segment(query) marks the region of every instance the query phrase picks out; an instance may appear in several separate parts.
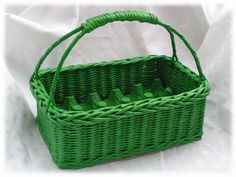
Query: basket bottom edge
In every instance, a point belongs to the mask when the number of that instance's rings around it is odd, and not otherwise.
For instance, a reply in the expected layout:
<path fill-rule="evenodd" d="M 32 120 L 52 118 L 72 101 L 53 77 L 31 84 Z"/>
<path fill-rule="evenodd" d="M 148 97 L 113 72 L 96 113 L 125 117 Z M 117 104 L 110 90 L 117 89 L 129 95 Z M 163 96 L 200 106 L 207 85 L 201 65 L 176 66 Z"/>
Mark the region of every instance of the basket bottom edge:
<path fill-rule="evenodd" d="M 192 142 L 201 140 L 202 136 L 203 135 L 200 135 L 196 137 L 189 140 L 187 140 L 177 144 L 170 144 L 167 146 L 156 148 L 152 148 L 144 150 L 133 151 L 129 153 L 119 154 L 119 156 L 111 156 L 110 158 L 97 160 L 93 160 L 85 163 L 77 164 L 59 163 L 54 159 L 52 157 L 53 162 L 61 169 L 70 169 L 74 170 L 83 168 L 88 167 L 94 166 L 95 165 L 99 165 L 107 163 L 114 161 L 114 162 L 120 160 L 125 160 L 138 157 L 142 155 L 145 155 L 153 153 L 157 153 L 168 149 L 177 147 Z"/>

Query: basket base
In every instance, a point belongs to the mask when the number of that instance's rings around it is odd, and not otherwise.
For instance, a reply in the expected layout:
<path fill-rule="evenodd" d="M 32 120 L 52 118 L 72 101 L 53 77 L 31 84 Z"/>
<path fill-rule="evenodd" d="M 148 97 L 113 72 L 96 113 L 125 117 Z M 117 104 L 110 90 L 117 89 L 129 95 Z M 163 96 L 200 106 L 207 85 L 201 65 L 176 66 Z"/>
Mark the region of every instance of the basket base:
<path fill-rule="evenodd" d="M 122 154 L 122 153 L 117 156 L 111 156 L 110 158 L 102 159 L 95 159 L 92 161 L 86 162 L 80 165 L 68 164 L 57 164 L 59 163 L 53 160 L 56 165 L 61 169 L 80 169 L 85 167 L 89 167 L 94 165 L 98 165 L 111 162 L 112 161 L 124 160 L 137 157 L 142 155 L 154 153 L 162 151 L 182 145 L 196 141 L 201 140 L 201 136 L 199 136 L 194 139 L 184 141 L 177 145 L 175 144 L 177 143 L 172 143 L 167 146 L 161 147 L 151 148 L 144 151 L 143 149 L 134 151 L 127 153 L 126 152 Z"/>

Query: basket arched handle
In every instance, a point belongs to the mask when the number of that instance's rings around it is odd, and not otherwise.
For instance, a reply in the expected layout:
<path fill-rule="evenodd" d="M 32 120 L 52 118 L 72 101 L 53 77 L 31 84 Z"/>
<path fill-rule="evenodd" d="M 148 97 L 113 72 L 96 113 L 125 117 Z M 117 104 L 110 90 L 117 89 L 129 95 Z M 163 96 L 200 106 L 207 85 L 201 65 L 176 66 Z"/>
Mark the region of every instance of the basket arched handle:
<path fill-rule="evenodd" d="M 179 33 L 179 32 L 169 25 L 162 22 L 153 14 L 139 11 L 120 11 L 118 12 L 108 13 L 94 17 L 89 19 L 84 23 L 81 26 L 78 31 L 81 31 L 74 39 L 67 48 L 62 57 L 58 65 L 53 79 L 52 86 L 50 92 L 50 97 L 49 99 L 47 109 L 52 101 L 55 106 L 54 96 L 58 79 L 59 79 L 59 75 L 65 60 L 75 45 L 78 41 L 80 39 L 87 33 L 88 33 L 103 25 L 116 21 L 134 21 L 145 22 L 159 25 L 165 28 L 170 34 L 171 40 L 172 40 L 173 54 L 174 52 L 173 57 L 177 56 L 176 55 L 176 52 L 174 40 L 174 34 L 178 36 L 184 43 L 190 51 L 194 59 L 201 79 L 204 80 L 206 79 L 202 71 L 200 63 L 198 57 L 196 53 L 189 43 L 184 37 L 183 35 Z M 67 37 L 72 35 L 72 31 L 69 35 L 62 39 L 59 39 L 54 45 L 50 47 L 40 60 L 37 66 L 36 65 L 35 75 L 38 76 L 38 72 L 40 67 L 42 63 L 45 59 L 48 54 Z"/>
<path fill-rule="evenodd" d="M 108 13 L 93 17 L 89 19 L 78 28 L 75 29 L 63 36 L 51 45 L 47 50 L 41 57 L 35 68 L 34 74 L 37 78 L 38 76 L 38 72 L 42 64 L 50 53 L 59 45 L 64 41 L 73 35 L 74 35 L 82 31 L 77 37 L 76 36 L 77 41 L 86 33 L 88 33 L 92 31 L 101 26 L 103 26 L 108 23 L 110 23 L 116 21 L 136 21 L 149 23 L 153 24 L 157 24 L 158 20 L 156 16 L 150 13 L 139 11 L 117 11 L 119 12 Z M 172 53 L 173 51 L 172 57 L 174 60 L 178 60 L 178 58 L 176 52 L 176 48 L 174 36 L 172 32 L 167 29 L 166 29 L 168 32 L 170 36 L 172 48 Z"/>

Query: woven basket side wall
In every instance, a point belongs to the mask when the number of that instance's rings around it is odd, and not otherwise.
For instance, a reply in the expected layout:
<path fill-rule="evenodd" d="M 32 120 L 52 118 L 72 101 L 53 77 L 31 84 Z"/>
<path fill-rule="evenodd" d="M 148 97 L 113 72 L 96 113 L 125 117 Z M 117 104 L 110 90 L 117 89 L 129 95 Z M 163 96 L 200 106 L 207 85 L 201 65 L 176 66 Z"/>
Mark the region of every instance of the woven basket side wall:
<path fill-rule="evenodd" d="M 133 64 L 125 65 L 112 65 L 108 66 L 98 67 L 83 68 L 75 70 L 68 70 L 61 73 L 57 86 L 55 97 L 56 102 L 59 104 L 63 102 L 66 96 L 74 95 L 77 99 L 81 101 L 81 102 L 86 100 L 88 94 L 95 91 L 99 94 L 102 99 L 107 98 L 111 90 L 115 88 L 120 88 L 124 94 L 128 94 L 132 86 L 137 83 L 141 83 L 145 86 L 150 85 L 156 74 L 156 70 L 155 61 L 149 61 L 145 62 L 141 62 Z M 41 76 L 41 79 L 48 93 L 50 89 L 53 77 L 53 73 L 47 73 Z"/>
<path fill-rule="evenodd" d="M 134 111 L 129 111 L 122 115 L 112 115 L 113 119 L 109 121 L 104 121 L 93 125 L 72 127 L 72 126 L 59 124 L 49 117 L 46 116 L 43 109 L 39 109 L 39 117 L 38 121 L 40 129 L 56 164 L 63 168 L 72 167 L 81 167 L 91 165 L 98 162 L 108 161 L 113 159 L 117 159 L 146 152 L 163 149 L 176 145 L 186 143 L 201 138 L 205 104 L 205 98 L 194 98 L 185 102 L 179 103 L 173 106 L 145 108 Z"/>
<path fill-rule="evenodd" d="M 55 100 L 58 105 L 62 105 L 64 100 L 68 96 L 74 96 L 81 102 L 85 101 L 89 93 L 97 91 L 102 99 L 107 98 L 112 89 L 116 88 L 120 88 L 124 94 L 129 94 L 131 89 L 134 84 L 140 83 L 144 85 L 144 87 L 149 87 L 152 83 L 153 79 L 157 77 L 161 78 L 165 85 L 169 86 L 173 90 L 176 95 L 183 92 L 189 91 L 198 87 L 199 83 L 178 68 L 174 67 L 172 61 L 157 61 L 153 59 L 148 61 L 128 64 L 119 65 L 99 66 L 94 67 L 84 68 L 73 70 L 67 70 L 61 73 L 59 79 L 55 96 Z M 41 75 L 41 80 L 48 93 L 50 89 L 52 81 L 54 75 L 53 72 L 49 72 Z"/>
<path fill-rule="evenodd" d="M 179 94 L 185 92 L 187 92 L 194 89 L 199 87 L 200 83 L 191 77 L 186 75 L 186 70 L 184 66 L 180 69 L 176 67 L 171 62 L 167 61 L 159 61 L 157 67 L 157 74 L 164 83 L 164 84 L 168 86 L 172 89 L 175 94 Z M 189 71 L 190 73 L 190 70 Z"/>

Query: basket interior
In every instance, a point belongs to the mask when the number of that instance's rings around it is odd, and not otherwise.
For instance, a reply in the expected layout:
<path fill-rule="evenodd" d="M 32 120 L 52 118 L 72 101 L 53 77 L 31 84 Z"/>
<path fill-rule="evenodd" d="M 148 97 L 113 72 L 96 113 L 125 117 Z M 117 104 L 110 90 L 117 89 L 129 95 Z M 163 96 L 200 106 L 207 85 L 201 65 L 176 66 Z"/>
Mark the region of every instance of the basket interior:
<path fill-rule="evenodd" d="M 200 86 L 200 82 L 197 77 L 186 68 L 180 70 L 179 64 L 173 63 L 170 58 L 162 57 L 151 57 L 148 59 L 142 60 L 142 58 L 134 58 L 125 61 L 138 60 L 134 62 L 118 62 L 106 62 L 106 64 L 89 64 L 84 67 L 76 66 L 69 69 L 64 68 L 60 75 L 55 95 L 55 101 L 58 107 L 62 107 L 67 96 L 75 96 L 76 100 L 81 103 L 86 101 L 89 93 L 93 92 L 97 92 L 101 99 L 107 99 L 112 89 L 119 88 L 122 92 L 125 95 L 129 94 L 134 84 L 138 84 L 141 83 L 145 88 L 149 88 L 155 78 L 160 78 L 164 85 L 170 87 L 174 94 L 178 94 L 192 90 Z M 48 94 L 50 90 L 54 74 L 54 72 L 42 72 L 40 75 L 40 80 L 43 84 Z M 189 71 L 186 73 L 187 69 Z"/>

